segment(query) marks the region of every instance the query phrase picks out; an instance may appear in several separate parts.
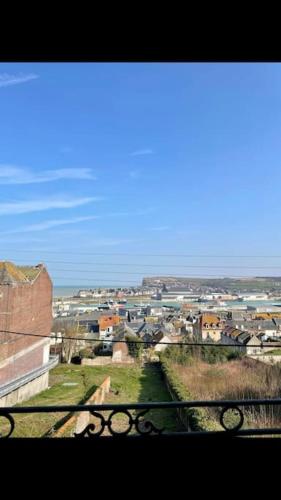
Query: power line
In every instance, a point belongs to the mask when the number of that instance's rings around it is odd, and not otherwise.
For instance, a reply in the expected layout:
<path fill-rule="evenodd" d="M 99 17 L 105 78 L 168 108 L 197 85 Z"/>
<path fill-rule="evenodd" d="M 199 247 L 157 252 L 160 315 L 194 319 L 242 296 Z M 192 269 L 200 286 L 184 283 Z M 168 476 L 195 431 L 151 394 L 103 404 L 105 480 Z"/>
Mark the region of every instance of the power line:
<path fill-rule="evenodd" d="M 131 263 L 124 263 L 102 262 L 85 262 L 59 261 L 45 260 L 44 258 L 44 262 L 50 264 L 55 264 L 86 265 L 90 266 L 94 265 L 101 266 L 123 266 L 128 267 L 132 266 L 145 267 L 159 267 L 166 268 L 164 267 L 177 268 L 186 268 L 205 269 L 219 269 L 223 268 L 234 269 L 281 269 L 281 266 L 242 266 L 238 265 L 231 266 L 223 264 L 219 266 L 213 265 L 200 265 L 170 264 L 153 264 Z M 30 260 L 22 259 L 21 258 L 21 262 L 30 262 Z M 87 271 L 85 270 L 79 270 L 82 271 Z"/>
<path fill-rule="evenodd" d="M 281 258 L 281 255 L 223 255 L 201 254 L 141 254 L 133 252 L 131 253 L 109 253 L 101 252 L 103 253 L 93 252 L 76 252 L 67 251 L 67 255 L 78 255 L 101 256 L 130 256 L 153 257 L 176 257 L 209 258 L 272 258 Z M 17 250 L 13 248 L 7 248 L 3 251 L 7 252 L 22 253 L 32 253 L 41 252 L 47 254 L 61 254 L 65 252 L 59 251 L 40 249 L 35 249 L 33 250 L 29 249 L 25 249 Z"/>
<path fill-rule="evenodd" d="M 132 275 L 139 274 L 145 278 L 166 279 L 164 278 L 187 279 L 199 279 L 203 280 L 210 277 L 214 279 L 239 279 L 243 278 L 245 280 L 249 279 L 250 280 L 256 279 L 258 278 L 263 278 L 258 276 L 234 275 L 236 276 L 231 275 L 211 274 L 197 275 L 199 274 L 193 274 L 177 276 L 173 275 L 165 275 L 161 276 L 153 275 L 144 275 L 144 273 L 116 273 L 120 274 Z M 53 279 L 79 280 L 79 277 L 63 276 L 65 275 L 59 276 L 53 276 L 50 270 L 49 273 Z M 101 281 L 105 282 L 118 283 L 124 283 L 124 281 L 117 280 L 106 280 L 101 277 Z M 86 278 L 82 277 L 80 281 L 86 281 L 91 282 L 95 281 L 95 277 L 91 278 Z M 128 283 L 136 283 L 137 277 L 135 281 L 129 280 L 124 280 Z M 277 276 L 269 276 L 269 278 L 281 279 L 281 277 Z M 96 274 L 105 274 L 101 271 L 97 271 Z M 108 274 L 114 274 L 109 272 L 108 272 Z M 156 284 L 152 286 L 157 286 Z"/>
<path fill-rule="evenodd" d="M 134 274 L 143 276 L 144 272 L 134 271 L 103 271 L 105 270 L 99 271 L 95 269 L 70 269 L 58 268 L 60 269 L 53 268 L 53 271 L 57 271 L 79 273 L 85 273 L 89 274 L 89 272 L 92 272 L 98 274 L 129 274 L 133 275 Z M 178 276 L 174 274 L 165 274 L 164 277 L 177 278 L 189 278 L 190 275 L 187 276 L 182 274 Z M 146 274 L 145 277 L 150 277 L 154 278 L 155 274 L 150 275 Z M 208 266 L 197 266 L 200 267 L 208 268 Z M 251 267 L 250 267 L 246 269 L 255 269 Z M 188 266 L 191 267 L 198 267 L 196 266 Z M 214 275 L 207 275 L 210 276 L 216 276 Z M 259 268 L 262 269 L 264 268 Z"/>
<path fill-rule="evenodd" d="M 43 338 L 54 339 L 80 341 L 78 340 L 89 342 L 100 342 L 123 343 L 130 343 L 152 345 L 157 345 L 159 342 L 163 345 L 167 345 L 172 346 L 176 345 L 187 346 L 196 346 L 219 347 L 228 347 L 233 348 L 241 346 L 219 343 L 215 343 L 215 344 L 199 342 L 192 343 L 188 342 L 165 342 L 133 340 L 99 339 L 88 339 L 84 337 L 59 336 L 55 335 L 50 336 L 46 335 L 28 333 L 24 332 L 20 332 L 5 330 L 0 330 L 0 333 L 4 333 L 18 335 L 22 335 Z M 263 344 L 259 345 L 251 344 L 251 347 L 258 347 L 263 348 L 268 346 Z M 280 350 L 280 345 L 276 346 L 270 346 L 270 348 L 279 348 Z"/>
<path fill-rule="evenodd" d="M 126 285 L 130 283 L 133 284 L 137 286 L 140 286 L 137 282 L 136 280 L 126 280 L 126 283 L 123 279 L 122 281 L 118 280 L 106 280 L 102 278 L 101 277 L 101 281 L 104 282 L 111 283 L 112 286 L 115 286 L 115 284 L 123 284 L 123 286 L 128 286 Z M 52 276 L 52 279 L 57 280 L 71 280 L 74 286 L 78 286 L 84 284 L 80 282 L 76 285 L 73 282 L 73 280 L 79 280 L 79 277 L 74 277 L 56 276 Z M 86 281 L 92 283 L 96 280 L 94 278 L 90 279 L 85 278 L 81 278 L 82 281 Z M 102 283 L 95 286 L 97 287 L 101 285 L 102 287 Z"/>

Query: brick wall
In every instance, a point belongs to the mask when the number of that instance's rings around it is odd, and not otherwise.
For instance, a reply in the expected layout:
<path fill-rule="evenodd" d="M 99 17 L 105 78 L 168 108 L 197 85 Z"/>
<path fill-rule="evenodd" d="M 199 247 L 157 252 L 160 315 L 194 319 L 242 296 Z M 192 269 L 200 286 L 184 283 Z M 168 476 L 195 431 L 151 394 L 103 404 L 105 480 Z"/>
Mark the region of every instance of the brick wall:
<path fill-rule="evenodd" d="M 42 344 L 42 337 L 36 338 L 36 335 L 50 335 L 52 322 L 52 283 L 46 270 L 43 268 L 33 283 L 22 283 L 11 285 L 0 285 L 0 362 L 5 360 L 40 342 Z M 7 382 L 15 377 L 22 375 L 42 365 L 43 361 L 43 347 L 41 346 L 20 357 L 16 360 L 0 369 L 0 383 Z M 35 336 L 17 335 L 6 333 L 2 333 L 1 330 L 14 331 L 36 334 Z"/>
<path fill-rule="evenodd" d="M 123 342 L 115 342 L 113 345 L 112 362 L 115 363 L 134 363 L 135 361 L 133 357 L 129 355 L 129 351 L 127 343 Z"/>
<path fill-rule="evenodd" d="M 128 346 L 126 342 L 115 342 L 113 345 L 113 353 L 118 352 L 116 351 L 121 351 L 123 356 L 125 356 L 129 355 L 129 351 Z"/>
<path fill-rule="evenodd" d="M 8 363 L 4 366 L 0 368 L 0 385 L 5 384 L 20 377 L 33 370 L 42 366 L 43 364 L 43 352 L 44 346 L 35 347 L 35 348 L 19 357 L 15 360 L 12 358 L 10 358 Z"/>

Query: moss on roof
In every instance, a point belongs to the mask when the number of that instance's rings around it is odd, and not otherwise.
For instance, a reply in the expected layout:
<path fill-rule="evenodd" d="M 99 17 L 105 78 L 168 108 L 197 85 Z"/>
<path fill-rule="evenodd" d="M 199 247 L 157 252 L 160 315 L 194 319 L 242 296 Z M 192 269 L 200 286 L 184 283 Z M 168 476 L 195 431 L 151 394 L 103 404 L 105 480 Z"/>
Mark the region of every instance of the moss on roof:
<path fill-rule="evenodd" d="M 0 266 L 1 280 L 3 282 L 10 282 L 8 283 L 17 282 L 23 282 L 27 281 L 27 278 L 23 272 L 16 266 L 13 263 L 9 262 L 0 262 Z"/>
<path fill-rule="evenodd" d="M 39 273 L 41 269 L 40 267 L 30 266 L 18 266 L 18 269 L 20 269 L 22 273 L 26 276 L 28 280 L 32 280 L 31 281 L 35 279 Z"/>
<path fill-rule="evenodd" d="M 39 273 L 42 267 L 28 266 L 17 266 L 11 262 L 5 261 L 0 262 L 0 283 L 26 283 L 34 280 Z"/>

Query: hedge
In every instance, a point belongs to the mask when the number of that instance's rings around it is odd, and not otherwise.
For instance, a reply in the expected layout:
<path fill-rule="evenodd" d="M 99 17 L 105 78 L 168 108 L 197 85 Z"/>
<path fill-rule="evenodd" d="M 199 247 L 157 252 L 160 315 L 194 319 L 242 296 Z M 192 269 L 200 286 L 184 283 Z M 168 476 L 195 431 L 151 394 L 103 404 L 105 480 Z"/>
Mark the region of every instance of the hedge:
<path fill-rule="evenodd" d="M 205 408 L 194 407 L 196 408 L 180 408 L 177 410 L 181 421 L 188 430 L 195 431 L 215 431 L 222 430 L 220 425 L 208 412 Z M 184 401 L 195 400 L 195 399 L 183 383 L 169 361 L 162 356 L 160 358 L 162 370 L 163 371 L 168 389 L 173 399 L 177 401 Z"/>

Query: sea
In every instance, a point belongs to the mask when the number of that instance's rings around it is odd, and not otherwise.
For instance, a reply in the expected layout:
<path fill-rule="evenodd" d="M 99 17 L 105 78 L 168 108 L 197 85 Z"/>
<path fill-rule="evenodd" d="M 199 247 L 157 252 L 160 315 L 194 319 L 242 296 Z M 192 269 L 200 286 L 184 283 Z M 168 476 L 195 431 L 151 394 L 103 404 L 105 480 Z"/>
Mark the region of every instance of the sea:
<path fill-rule="evenodd" d="M 258 301 L 225 301 L 226 305 L 232 307 L 239 306 L 240 309 L 242 305 L 243 306 L 249 306 L 258 307 L 265 306 L 270 307 L 274 305 L 279 306 L 281 311 L 281 301 L 268 300 L 264 300 Z M 82 285 L 80 286 L 55 286 L 53 294 L 55 298 L 58 297 L 71 297 L 75 295 L 78 291 L 82 289 L 84 290 L 94 288 L 92 287 L 86 287 Z M 158 301 L 153 303 L 148 299 L 151 305 L 161 305 L 159 304 L 170 306 L 179 307 L 179 303 L 173 302 L 167 303 L 169 302 L 165 302 Z M 105 285 L 95 285 L 94 289 L 95 288 L 105 288 Z M 106 288 L 120 288 L 120 285 L 114 285 Z M 130 285 L 123 284 L 122 287 L 129 287 Z M 139 302 L 136 296 L 136 303 Z M 203 308 L 204 303 L 202 303 Z"/>
<path fill-rule="evenodd" d="M 78 293 L 79 290 L 89 290 L 95 288 L 114 288 L 129 287 L 132 285 L 127 285 L 125 284 L 120 286 L 120 284 L 118 285 L 111 285 L 110 287 L 103 285 L 96 285 L 91 287 L 83 286 L 85 285 L 69 286 L 54 286 L 53 291 L 53 296 L 56 297 L 71 297 Z"/>

